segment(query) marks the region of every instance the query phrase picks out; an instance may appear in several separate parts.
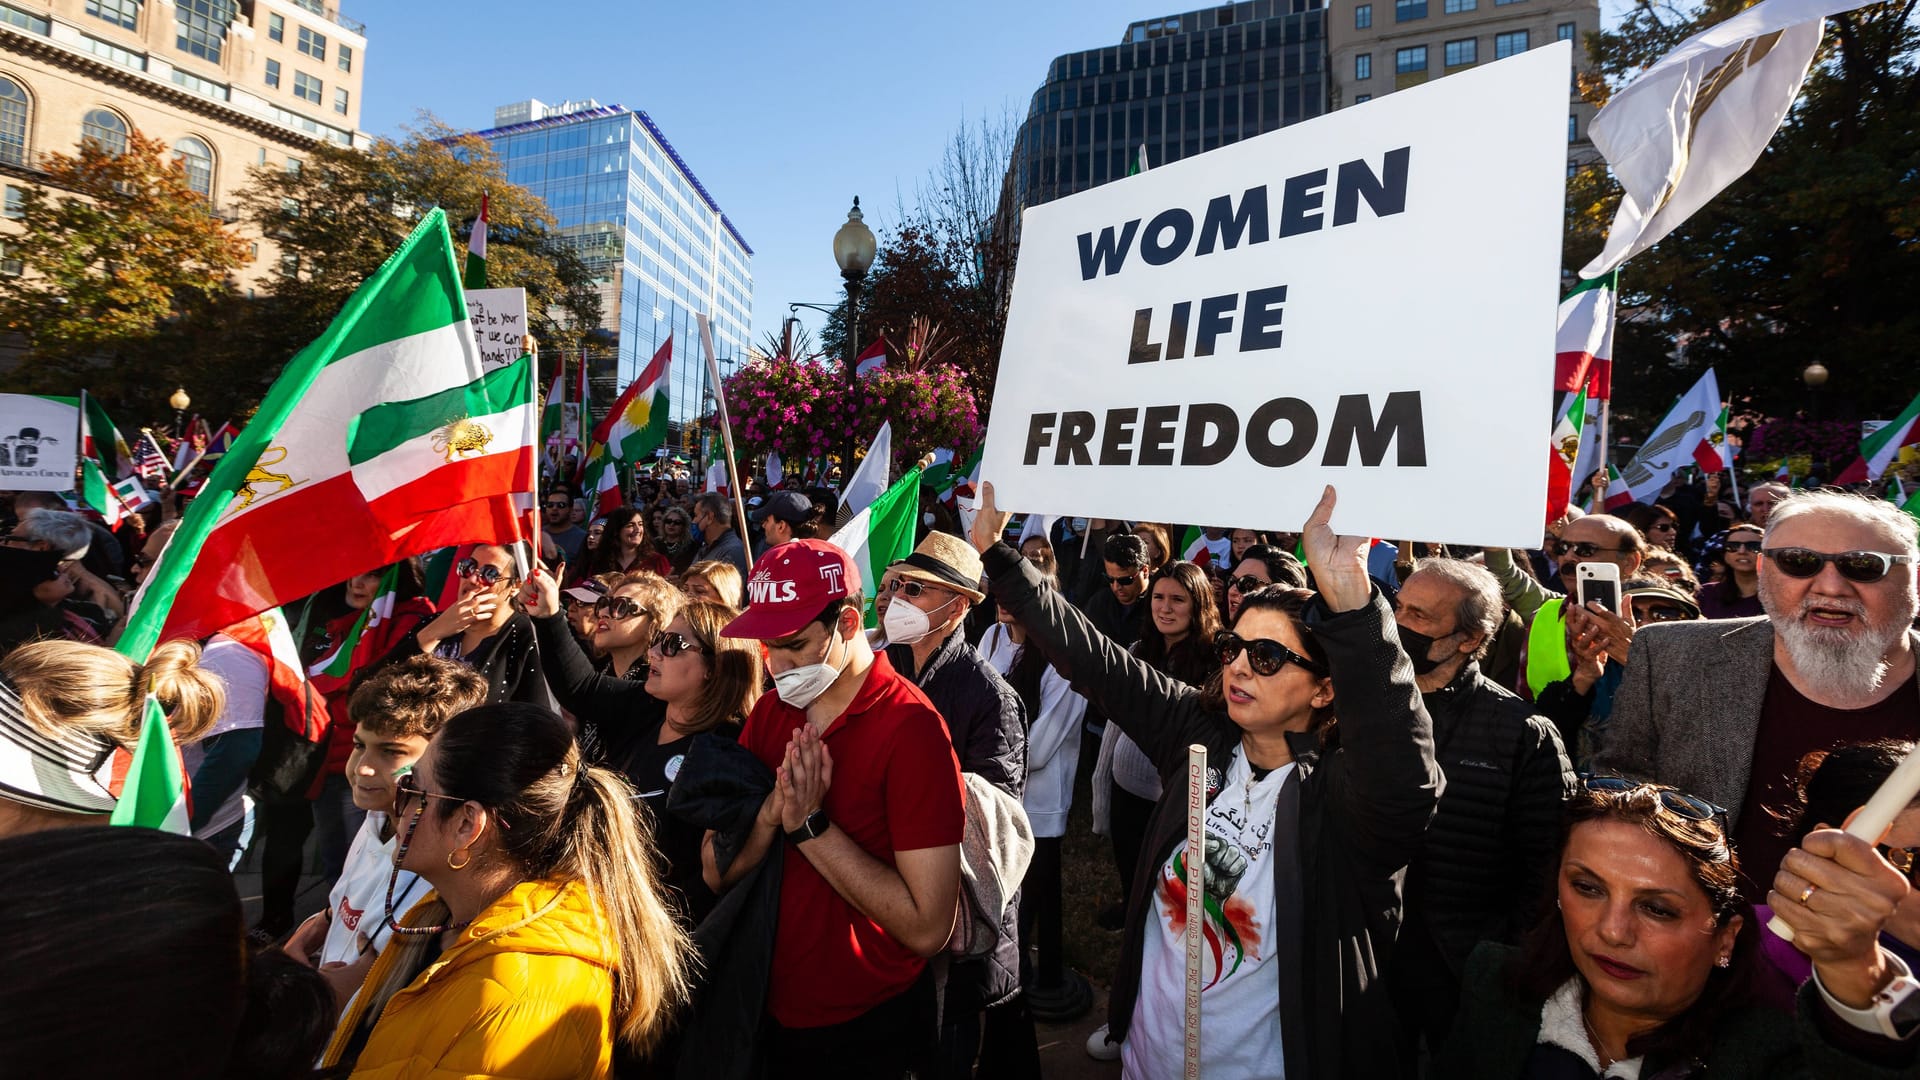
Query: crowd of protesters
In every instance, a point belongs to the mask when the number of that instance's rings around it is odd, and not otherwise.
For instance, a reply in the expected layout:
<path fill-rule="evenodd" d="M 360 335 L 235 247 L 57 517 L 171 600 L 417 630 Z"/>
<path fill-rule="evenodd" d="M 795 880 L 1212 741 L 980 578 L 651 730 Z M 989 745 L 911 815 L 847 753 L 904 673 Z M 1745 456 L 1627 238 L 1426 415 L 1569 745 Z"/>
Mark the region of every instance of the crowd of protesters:
<path fill-rule="evenodd" d="M 479 544 L 378 568 L 283 609 L 313 701 L 286 692 L 283 666 L 238 628 L 198 643 L 169 641 L 138 665 L 108 648 L 172 527 L 133 519 L 113 533 L 51 494 L 13 495 L 0 558 L 0 934 L 14 977 L 0 981 L 0 1071 L 24 1076 L 281 1077 L 1039 1077 L 1037 1030 L 1079 978 L 1063 961 L 1064 839 L 1084 814 L 1111 847 L 1114 900 L 1087 920 L 1119 937 L 1104 1019 L 1085 1052 L 1143 1080 L 1181 1075 L 1186 1061 L 1188 747 L 1206 747 L 1201 1068 L 1204 1077 L 1920 1077 L 1919 801 L 1875 839 L 1838 831 L 1920 739 L 1915 519 L 1859 492 L 1673 483 L 1656 503 L 1560 518 L 1530 551 L 1340 536 L 1333 489 L 1296 532 L 1079 519 L 1020 529 L 983 488 L 963 521 L 930 500 L 912 552 L 873 581 L 829 538 L 845 517 L 832 489 L 748 487 L 739 500 L 661 474 L 602 517 L 564 484 L 544 494 L 539 548 Z M 159 698 L 191 779 L 193 839 L 101 824 L 109 818 L 149 692 Z M 1621 582 L 1617 604 L 1580 600 L 1581 565 L 1606 563 Z M 262 875 L 260 918 L 246 927 L 231 874 L 244 863 Z M 301 878 L 317 873 L 323 897 L 301 909 Z"/>

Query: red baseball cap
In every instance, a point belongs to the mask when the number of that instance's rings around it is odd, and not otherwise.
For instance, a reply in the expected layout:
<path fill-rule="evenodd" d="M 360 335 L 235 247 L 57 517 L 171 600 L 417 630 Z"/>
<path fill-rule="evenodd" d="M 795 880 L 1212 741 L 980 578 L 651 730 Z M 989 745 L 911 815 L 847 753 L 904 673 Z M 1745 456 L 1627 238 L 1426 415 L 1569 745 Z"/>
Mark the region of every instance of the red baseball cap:
<path fill-rule="evenodd" d="M 748 608 L 721 630 L 721 636 L 761 641 L 788 637 L 801 631 L 835 599 L 846 597 L 862 588 L 859 573 L 848 553 L 831 543 L 807 538 L 771 548 L 759 558 L 746 585 Z"/>

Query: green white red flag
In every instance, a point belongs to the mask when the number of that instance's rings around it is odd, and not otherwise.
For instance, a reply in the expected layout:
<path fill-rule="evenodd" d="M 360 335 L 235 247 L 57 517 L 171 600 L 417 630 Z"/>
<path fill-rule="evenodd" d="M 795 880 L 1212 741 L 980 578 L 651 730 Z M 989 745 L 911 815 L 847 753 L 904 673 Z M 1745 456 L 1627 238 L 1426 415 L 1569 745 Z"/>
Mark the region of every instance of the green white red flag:
<path fill-rule="evenodd" d="M 588 491 L 593 494 L 596 515 L 604 514 L 621 505 L 621 472 L 631 473 L 633 464 L 644 459 L 665 443 L 668 428 L 669 406 L 667 390 L 673 340 L 670 334 L 644 370 L 628 385 L 605 418 L 593 430 L 586 471 Z"/>
<path fill-rule="evenodd" d="M 153 828 L 181 835 L 191 835 L 190 817 L 184 764 L 157 698 L 148 693 L 140 736 L 110 821 L 111 825 Z"/>
<path fill-rule="evenodd" d="M 80 397 L 81 443 L 80 454 L 99 463 L 106 476 L 116 479 L 131 476 L 135 467 L 133 453 L 121 434 L 97 399 L 82 389 Z"/>
<path fill-rule="evenodd" d="M 540 434 L 540 444 L 551 472 L 557 472 L 564 458 L 563 435 L 563 421 L 566 405 L 566 389 L 563 363 L 561 372 L 557 372 L 548 393 L 542 415 Z"/>
<path fill-rule="evenodd" d="M 480 212 L 471 231 L 463 277 L 463 284 L 466 289 L 485 289 L 489 287 L 487 273 L 487 252 L 489 217 L 489 196 L 483 191 Z"/>
<path fill-rule="evenodd" d="M 1587 392 L 1584 386 L 1566 402 L 1552 432 L 1546 506 L 1546 522 L 1550 525 L 1566 513 L 1571 501 L 1576 477 L 1574 470 L 1579 457 L 1586 417 Z"/>
<path fill-rule="evenodd" d="M 828 541 L 848 552 L 866 587 L 866 625 L 873 627 L 879 625 L 873 598 L 876 584 L 888 566 L 912 553 L 918 513 L 920 470 L 917 466 L 889 487 L 833 534 Z"/>
<path fill-rule="evenodd" d="M 1915 397 L 1896 419 L 1875 431 L 1861 442 L 1860 449 L 1861 457 L 1834 479 L 1835 485 L 1877 480 L 1899 456 L 1901 450 L 1908 445 L 1920 445 L 1920 397 Z"/>
<path fill-rule="evenodd" d="M 272 608 L 227 628 L 221 632 L 266 660 L 269 674 L 269 694 L 281 707 L 283 720 L 291 731 L 310 742 L 318 741 L 325 733 L 329 720 L 325 698 L 311 685 L 300 658 L 291 627 L 282 609 Z"/>
<path fill-rule="evenodd" d="M 1559 305 L 1556 332 L 1555 388 L 1568 393 L 1585 388 L 1590 403 L 1609 399 L 1618 277 L 1616 271 L 1580 283 Z"/>
<path fill-rule="evenodd" d="M 156 502 L 137 477 L 131 476 L 121 480 L 109 480 L 106 473 L 94 459 L 82 457 L 81 461 L 82 477 L 81 491 L 82 501 L 102 515 L 108 529 L 117 529 L 122 520 Z"/>
<path fill-rule="evenodd" d="M 884 339 L 877 339 L 855 358 L 855 376 L 862 376 L 884 368 L 887 359 Z"/>
<path fill-rule="evenodd" d="M 216 467 L 137 597 L 119 651 L 142 661 L 162 637 L 201 638 L 259 612 L 414 554 L 465 542 L 514 543 L 523 538 L 535 487 L 535 417 L 530 357 L 486 372 L 470 326 L 444 211 L 436 209 L 349 300 L 324 334 L 290 361 L 251 421 Z"/>

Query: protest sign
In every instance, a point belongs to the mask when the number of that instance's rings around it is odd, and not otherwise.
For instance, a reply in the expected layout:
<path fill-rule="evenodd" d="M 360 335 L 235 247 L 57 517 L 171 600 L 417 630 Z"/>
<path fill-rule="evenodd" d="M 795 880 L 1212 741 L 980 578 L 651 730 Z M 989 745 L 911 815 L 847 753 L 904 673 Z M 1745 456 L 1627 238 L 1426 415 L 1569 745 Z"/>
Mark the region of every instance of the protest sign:
<path fill-rule="evenodd" d="M 489 371 L 513 362 L 523 354 L 523 340 L 527 331 L 526 294 L 523 288 L 467 289 L 465 296 L 473 333 L 481 353 L 483 370 Z"/>
<path fill-rule="evenodd" d="M 70 403 L 32 395 L 0 394 L 0 490 L 65 492 L 74 489 L 79 441 L 79 414 L 77 400 Z"/>
<path fill-rule="evenodd" d="M 1341 491 L 1336 527 L 1348 533 L 1515 546 L 1538 544 L 1544 491 L 1561 240 L 1569 46 L 1556 44 L 1026 210 L 982 473 L 1008 510 L 1298 531 L 1329 482 Z"/>

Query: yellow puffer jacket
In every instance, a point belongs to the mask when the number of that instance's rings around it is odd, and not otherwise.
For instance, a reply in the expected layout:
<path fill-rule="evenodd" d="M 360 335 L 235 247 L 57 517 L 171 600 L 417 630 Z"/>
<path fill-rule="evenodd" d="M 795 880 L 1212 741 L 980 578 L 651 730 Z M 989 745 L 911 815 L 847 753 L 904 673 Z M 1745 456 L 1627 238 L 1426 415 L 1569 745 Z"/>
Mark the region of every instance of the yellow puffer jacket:
<path fill-rule="evenodd" d="M 616 957 L 605 925 L 581 882 L 523 882 L 489 906 L 460 934 L 459 941 L 388 1002 L 351 1074 L 355 1080 L 442 1080 L 485 1077 L 518 1080 L 570 1080 L 611 1076 L 613 1043 L 612 992 Z"/>

